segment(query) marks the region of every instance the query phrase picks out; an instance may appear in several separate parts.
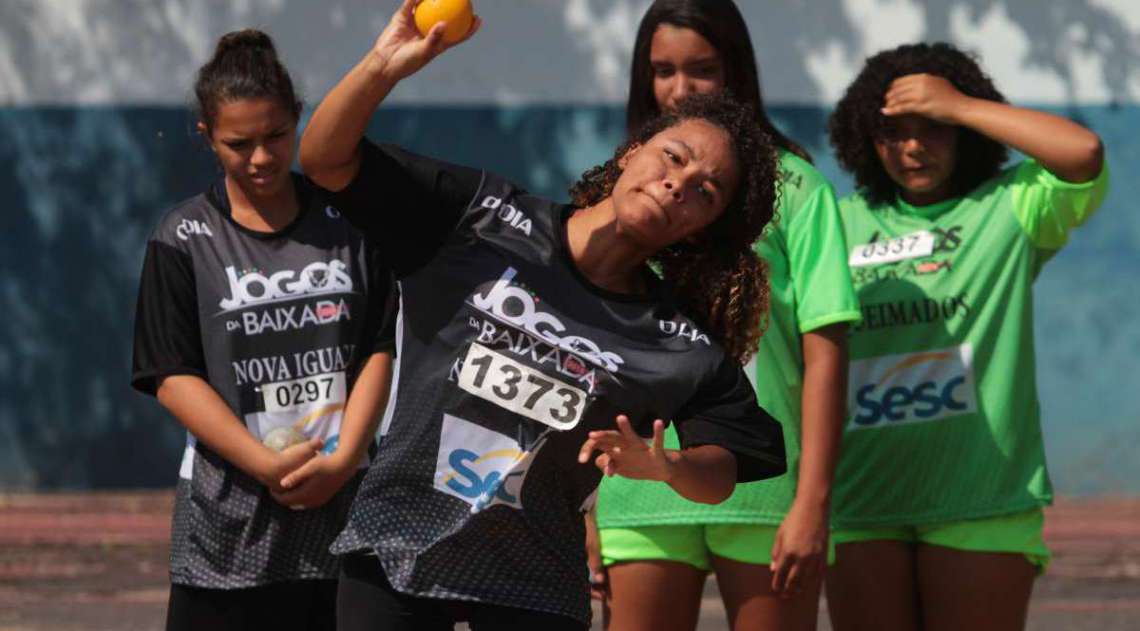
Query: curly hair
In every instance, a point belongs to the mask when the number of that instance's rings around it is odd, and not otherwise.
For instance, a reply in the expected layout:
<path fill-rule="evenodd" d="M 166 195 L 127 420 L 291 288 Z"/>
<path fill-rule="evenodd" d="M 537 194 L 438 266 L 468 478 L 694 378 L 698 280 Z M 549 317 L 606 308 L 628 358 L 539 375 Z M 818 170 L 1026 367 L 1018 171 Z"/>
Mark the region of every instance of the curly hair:
<path fill-rule="evenodd" d="M 735 194 L 720 216 L 693 239 L 679 241 L 656 253 L 649 261 L 675 289 L 680 309 L 713 337 L 734 358 L 743 365 L 754 355 L 767 323 L 768 287 L 766 264 L 753 252 L 752 246 L 772 219 L 777 198 L 777 166 L 775 145 L 771 136 L 758 125 L 754 109 L 722 95 L 693 95 L 680 102 L 677 107 L 652 119 L 631 135 L 606 163 L 588 170 L 570 190 L 571 203 L 581 208 L 595 205 L 610 196 L 621 174 L 620 159 L 632 148 L 646 143 L 657 134 L 688 120 L 698 119 L 723 129 L 731 139 L 740 176 Z"/>
<path fill-rule="evenodd" d="M 926 73 L 947 79 L 962 93 L 972 97 L 1005 103 L 1005 99 L 973 58 L 948 43 L 906 45 L 878 53 L 867 60 L 862 70 L 844 94 L 828 121 L 830 139 L 840 165 L 854 176 L 857 188 L 873 205 L 894 202 L 899 187 L 887 174 L 875 150 L 874 141 L 882 134 L 887 117 L 881 113 L 885 95 L 894 79 L 908 75 Z M 999 173 L 1009 154 L 1005 146 L 968 128 L 959 127 L 957 155 L 966 159 L 959 159 L 951 178 L 951 188 L 954 196 L 963 195 Z"/>

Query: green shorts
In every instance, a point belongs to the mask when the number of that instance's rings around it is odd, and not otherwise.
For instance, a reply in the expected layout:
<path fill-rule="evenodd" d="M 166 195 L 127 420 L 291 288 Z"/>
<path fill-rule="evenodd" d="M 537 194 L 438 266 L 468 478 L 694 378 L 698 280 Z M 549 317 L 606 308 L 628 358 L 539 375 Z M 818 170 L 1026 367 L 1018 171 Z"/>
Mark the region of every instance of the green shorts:
<path fill-rule="evenodd" d="M 964 551 L 1009 553 L 1022 554 L 1043 573 L 1051 558 L 1051 554 L 1043 539 L 1043 510 L 1039 508 L 1030 511 L 989 518 L 955 521 L 915 526 L 890 527 L 859 529 L 838 529 L 833 531 L 832 538 L 836 545 L 865 541 L 884 540 L 931 544 Z"/>
<path fill-rule="evenodd" d="M 626 528 L 605 528 L 598 530 L 603 561 L 606 566 L 624 562 L 659 560 L 682 562 L 707 572 L 711 567 L 710 559 L 713 555 L 735 561 L 768 566 L 772 561 L 771 553 L 778 527 L 773 525 L 753 524 L 685 524 Z M 828 563 L 834 562 L 834 543 L 829 541 Z"/>

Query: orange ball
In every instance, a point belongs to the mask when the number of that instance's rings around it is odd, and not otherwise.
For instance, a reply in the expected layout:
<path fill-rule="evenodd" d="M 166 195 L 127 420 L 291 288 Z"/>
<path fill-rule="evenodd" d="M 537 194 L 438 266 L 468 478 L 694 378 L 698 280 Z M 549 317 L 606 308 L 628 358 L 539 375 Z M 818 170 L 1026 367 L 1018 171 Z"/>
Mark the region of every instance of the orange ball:
<path fill-rule="evenodd" d="M 423 0 L 414 8 L 414 17 L 416 25 L 421 34 L 426 36 L 434 25 L 442 20 L 447 22 L 443 39 L 448 43 L 458 42 L 470 29 L 473 19 L 473 9 L 469 0 Z"/>

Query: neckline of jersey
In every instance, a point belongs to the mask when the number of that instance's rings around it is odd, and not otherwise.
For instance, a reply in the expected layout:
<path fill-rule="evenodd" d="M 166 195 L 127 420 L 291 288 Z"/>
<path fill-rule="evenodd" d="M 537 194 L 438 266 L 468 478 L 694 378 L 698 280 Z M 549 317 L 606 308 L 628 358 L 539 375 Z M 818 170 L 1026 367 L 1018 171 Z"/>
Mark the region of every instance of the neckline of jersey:
<path fill-rule="evenodd" d="M 242 233 L 257 239 L 270 240 L 288 236 L 301 222 L 307 216 L 313 197 L 313 192 L 304 177 L 296 173 L 291 173 L 295 192 L 298 198 L 298 212 L 291 222 L 277 231 L 260 231 L 249 228 L 241 224 L 233 218 L 224 178 L 216 181 L 209 187 L 206 196 L 209 205 L 236 229 Z"/>
<path fill-rule="evenodd" d="M 621 293 L 612 291 L 595 284 L 586 277 L 574 262 L 570 252 L 566 226 L 569 219 L 578 209 L 572 205 L 564 204 L 556 215 L 555 228 L 557 235 L 558 254 L 562 261 L 577 281 L 588 291 L 606 300 L 625 303 L 646 304 L 656 304 L 661 301 L 664 282 L 647 268 L 645 272 L 646 282 L 648 293 Z"/>
<path fill-rule="evenodd" d="M 895 207 L 903 214 L 917 216 L 929 219 L 937 217 L 941 215 L 955 206 L 961 201 L 961 197 L 955 197 L 931 204 L 923 206 L 916 206 L 907 202 L 900 196 L 896 196 L 895 203 Z"/>

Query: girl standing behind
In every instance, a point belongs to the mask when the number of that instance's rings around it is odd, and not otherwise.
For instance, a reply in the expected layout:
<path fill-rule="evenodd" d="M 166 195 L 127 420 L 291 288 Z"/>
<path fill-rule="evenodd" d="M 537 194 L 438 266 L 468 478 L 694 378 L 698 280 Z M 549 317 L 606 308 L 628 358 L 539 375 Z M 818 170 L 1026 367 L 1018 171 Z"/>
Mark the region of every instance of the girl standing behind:
<path fill-rule="evenodd" d="M 608 478 L 602 486 L 597 509 L 602 554 L 608 573 L 611 629 L 694 629 L 706 573 L 714 570 L 733 629 L 814 629 L 823 568 L 828 555 L 828 516 L 832 473 L 837 457 L 844 402 L 847 324 L 860 318 L 850 281 L 836 201 L 830 184 L 811 166 L 807 152 L 776 130 L 764 112 L 754 54 L 746 25 L 733 2 L 721 0 L 661 0 L 653 4 L 641 22 L 635 46 L 627 117 L 630 129 L 689 94 L 727 91 L 757 110 L 760 125 L 776 139 L 781 182 L 777 220 L 754 246 L 769 268 L 771 314 L 759 351 L 749 368 L 759 403 L 783 424 L 790 474 L 774 480 L 738 486 L 730 500 L 713 507 L 687 501 L 660 484 Z M 677 445 L 677 435 L 670 431 L 666 444 Z"/>
<path fill-rule="evenodd" d="M 830 121 L 831 138 L 841 165 L 855 176 L 858 192 L 841 202 L 853 276 L 866 320 L 851 335 L 851 415 L 837 477 L 834 514 L 837 563 L 828 576 L 828 599 L 834 626 L 840 631 L 867 629 L 935 629 L 1007 630 L 1023 628 L 1033 579 L 1050 557 L 1042 539 L 1043 507 L 1053 496 L 1044 460 L 1035 377 L 1032 286 L 1043 265 L 1067 242 L 1068 234 L 1098 207 L 1108 187 L 1101 143 L 1094 133 L 1064 118 L 1008 105 L 975 61 L 948 44 L 902 46 L 870 58 L 837 107 Z M 1003 170 L 1008 145 L 1028 158 Z"/>
<path fill-rule="evenodd" d="M 369 454 L 376 423 L 387 397 L 392 345 L 391 333 L 380 334 L 393 306 L 391 275 L 361 236 L 312 184 L 289 171 L 296 151 L 296 129 L 301 106 L 269 36 L 246 29 L 222 36 L 212 59 L 200 69 L 195 87 L 201 132 L 223 167 L 224 179 L 167 212 L 148 241 L 137 306 L 132 386 L 156 397 L 187 429 L 187 443 L 178 480 L 173 523 L 168 629 L 334 629 L 337 562 L 327 549 L 342 525 Z"/>

